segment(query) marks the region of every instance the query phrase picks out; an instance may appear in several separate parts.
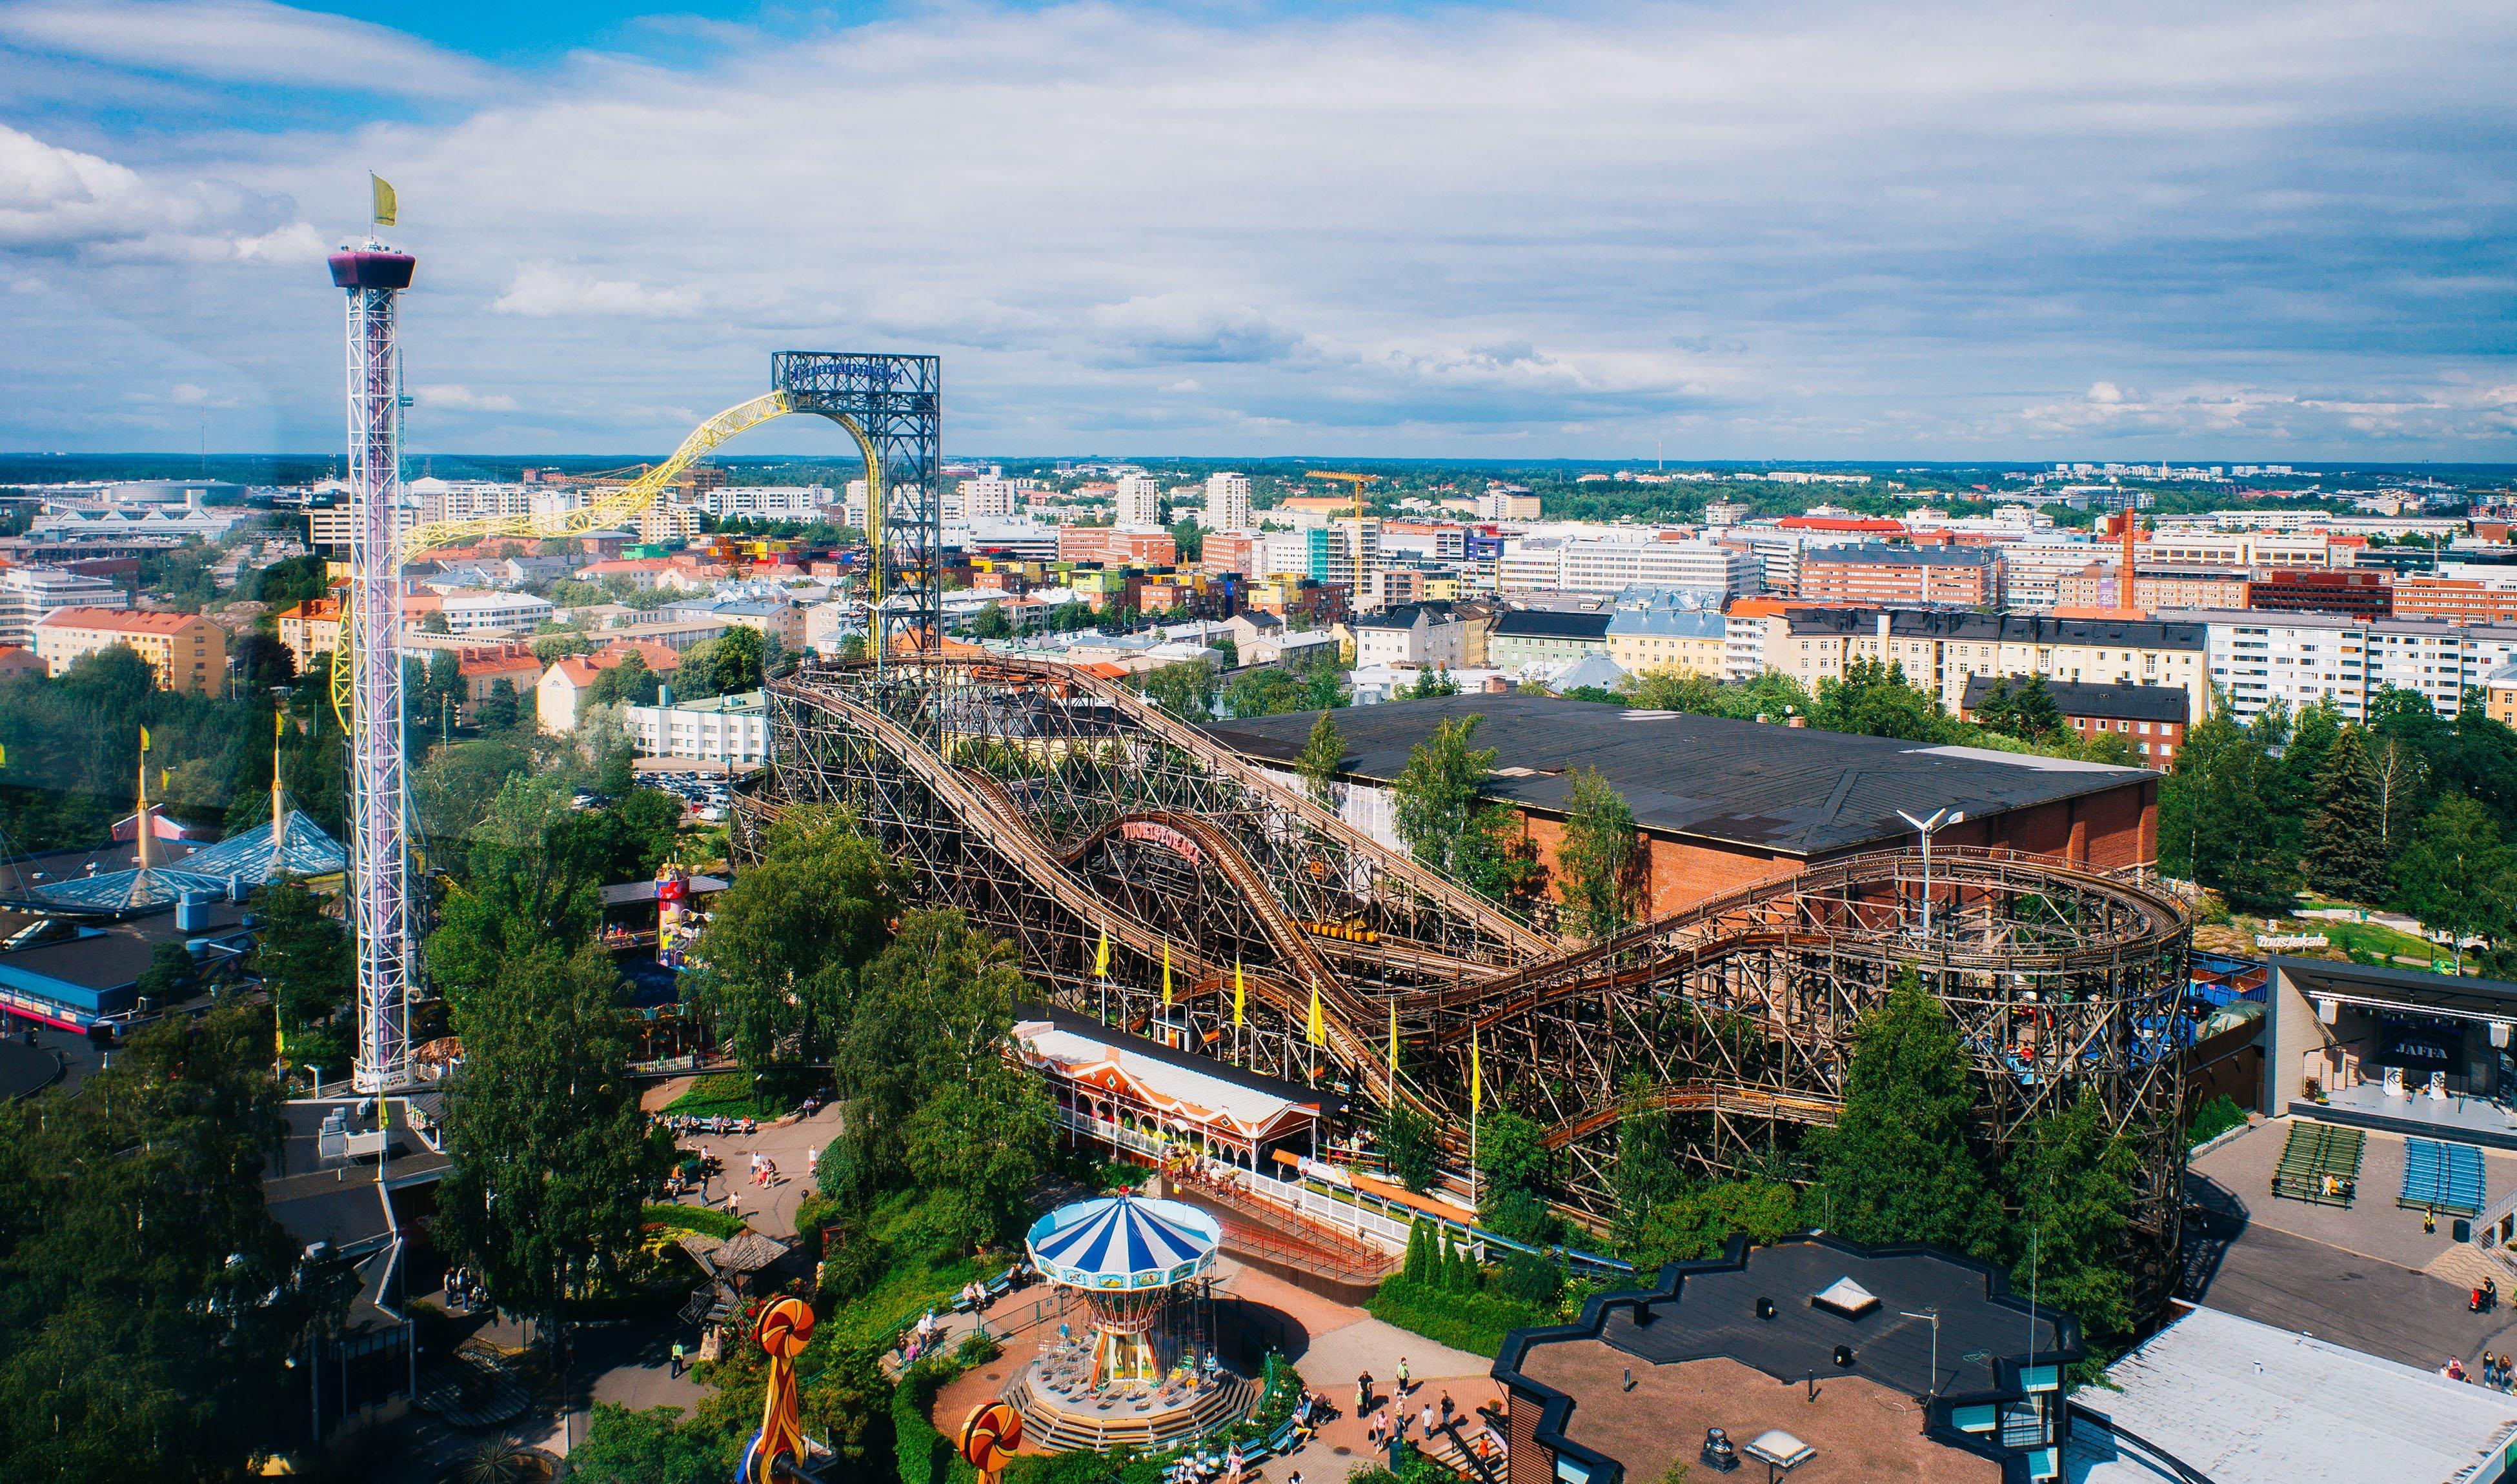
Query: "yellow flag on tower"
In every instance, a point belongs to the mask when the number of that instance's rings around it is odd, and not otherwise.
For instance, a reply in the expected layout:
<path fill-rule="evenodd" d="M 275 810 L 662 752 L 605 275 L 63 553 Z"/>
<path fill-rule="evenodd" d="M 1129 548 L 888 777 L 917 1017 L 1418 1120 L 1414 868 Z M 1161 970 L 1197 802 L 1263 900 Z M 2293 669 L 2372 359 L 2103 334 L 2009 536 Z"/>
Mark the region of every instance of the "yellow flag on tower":
<path fill-rule="evenodd" d="M 1101 929 L 1096 953 L 1094 973 L 1096 978 L 1107 978 L 1109 970 L 1110 947 L 1105 924 Z"/>
<path fill-rule="evenodd" d="M 1173 1003 L 1173 982 L 1171 953 L 1167 943 L 1164 950 L 1162 987 L 1162 1002 L 1165 1007 L 1170 1007 Z"/>
<path fill-rule="evenodd" d="M 1241 962 L 1236 959 L 1234 974 L 1233 1024 L 1237 1029 L 1245 1024 L 1246 989 Z"/>
<path fill-rule="evenodd" d="M 1309 1044 L 1316 1046 L 1325 1046 L 1326 1039 L 1321 1001 L 1317 984 L 1314 980 L 1311 990 L 1306 1036 Z"/>

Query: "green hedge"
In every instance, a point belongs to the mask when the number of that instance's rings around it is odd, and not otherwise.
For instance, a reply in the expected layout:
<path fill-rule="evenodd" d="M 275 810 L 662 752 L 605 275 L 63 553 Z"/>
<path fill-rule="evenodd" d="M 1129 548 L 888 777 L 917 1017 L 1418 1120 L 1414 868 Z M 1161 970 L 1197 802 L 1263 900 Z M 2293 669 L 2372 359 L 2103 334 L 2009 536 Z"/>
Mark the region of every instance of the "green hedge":
<path fill-rule="evenodd" d="M 1468 1293 L 1439 1291 L 1398 1275 L 1384 1282 L 1366 1307 L 1373 1317 L 1455 1348 L 1480 1355 L 1495 1355 L 1509 1331 L 1557 1323 L 1557 1312 L 1489 1293 Z"/>
<path fill-rule="evenodd" d="M 738 1216 L 714 1208 L 676 1204 L 672 1205 L 647 1205 L 643 1207 L 642 1219 L 644 1223 L 696 1231 L 721 1239 L 729 1239 L 744 1229 L 746 1223 Z"/>

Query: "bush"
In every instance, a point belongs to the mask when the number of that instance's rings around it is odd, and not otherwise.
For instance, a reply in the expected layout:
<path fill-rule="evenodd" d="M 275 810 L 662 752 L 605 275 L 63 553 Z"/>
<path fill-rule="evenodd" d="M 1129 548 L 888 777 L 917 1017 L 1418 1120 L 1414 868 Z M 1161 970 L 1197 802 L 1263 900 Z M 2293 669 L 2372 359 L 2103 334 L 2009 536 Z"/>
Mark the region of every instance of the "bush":
<path fill-rule="evenodd" d="M 2196 1147 L 2232 1128 L 2243 1125 L 2247 1121 L 2245 1110 L 2227 1094 L 2221 1094 L 2204 1103 L 2197 1112 L 2188 1133 L 2189 1148 Z"/>
<path fill-rule="evenodd" d="M 695 1231 L 721 1239 L 729 1239 L 744 1229 L 746 1224 L 739 1216 L 711 1208 L 683 1205 L 648 1205 L 642 1208 L 642 1223 Z"/>
<path fill-rule="evenodd" d="M 1495 1354 L 1510 1331 L 1556 1323 L 1555 1307 L 1532 1304 L 1498 1293 L 1460 1293 L 1409 1281 L 1402 1276 L 1386 1279 L 1366 1307 L 1373 1317 L 1455 1348 L 1485 1355 Z"/>

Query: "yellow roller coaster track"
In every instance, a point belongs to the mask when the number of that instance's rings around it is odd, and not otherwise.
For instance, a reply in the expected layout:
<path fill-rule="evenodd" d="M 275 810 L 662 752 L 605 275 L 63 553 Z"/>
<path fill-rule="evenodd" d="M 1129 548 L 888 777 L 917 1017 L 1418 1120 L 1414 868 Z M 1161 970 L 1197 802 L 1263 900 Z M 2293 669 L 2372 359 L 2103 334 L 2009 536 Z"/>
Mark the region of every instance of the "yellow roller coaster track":
<path fill-rule="evenodd" d="M 564 538 L 616 528 L 644 514 L 689 467 L 720 445 L 757 425 L 799 410 L 789 393 L 776 390 L 719 412 L 693 429 L 670 457 L 623 485 L 597 489 L 587 504 L 558 513 L 436 522 L 412 528 L 402 537 L 400 555 L 405 562 L 442 546 L 503 537 L 531 540 Z M 883 498 L 880 462 L 861 425 L 842 413 L 821 411 L 850 432 L 864 456 L 870 548 L 877 557 L 869 567 L 871 604 L 878 608 L 884 596 L 880 556 Z M 339 656 L 331 669 L 331 703 L 345 732 L 351 729 L 352 664 L 344 662 L 368 637 L 356 633 L 345 604 Z"/>

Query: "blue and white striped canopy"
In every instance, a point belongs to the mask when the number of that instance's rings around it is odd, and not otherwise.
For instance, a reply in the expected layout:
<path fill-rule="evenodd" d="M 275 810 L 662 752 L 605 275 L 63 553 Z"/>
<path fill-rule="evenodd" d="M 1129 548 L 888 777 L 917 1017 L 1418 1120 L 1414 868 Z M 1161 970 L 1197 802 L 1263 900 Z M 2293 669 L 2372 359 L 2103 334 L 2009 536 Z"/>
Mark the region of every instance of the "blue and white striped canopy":
<path fill-rule="evenodd" d="M 1083 1202 L 1059 1208 L 1033 1224 L 1025 1243 L 1037 1267 L 1052 1282 L 1088 1291 L 1118 1292 L 1161 1288 L 1188 1280 L 1212 1265 L 1220 1241 L 1220 1228 L 1209 1213 L 1182 1203 L 1124 1196 Z"/>

